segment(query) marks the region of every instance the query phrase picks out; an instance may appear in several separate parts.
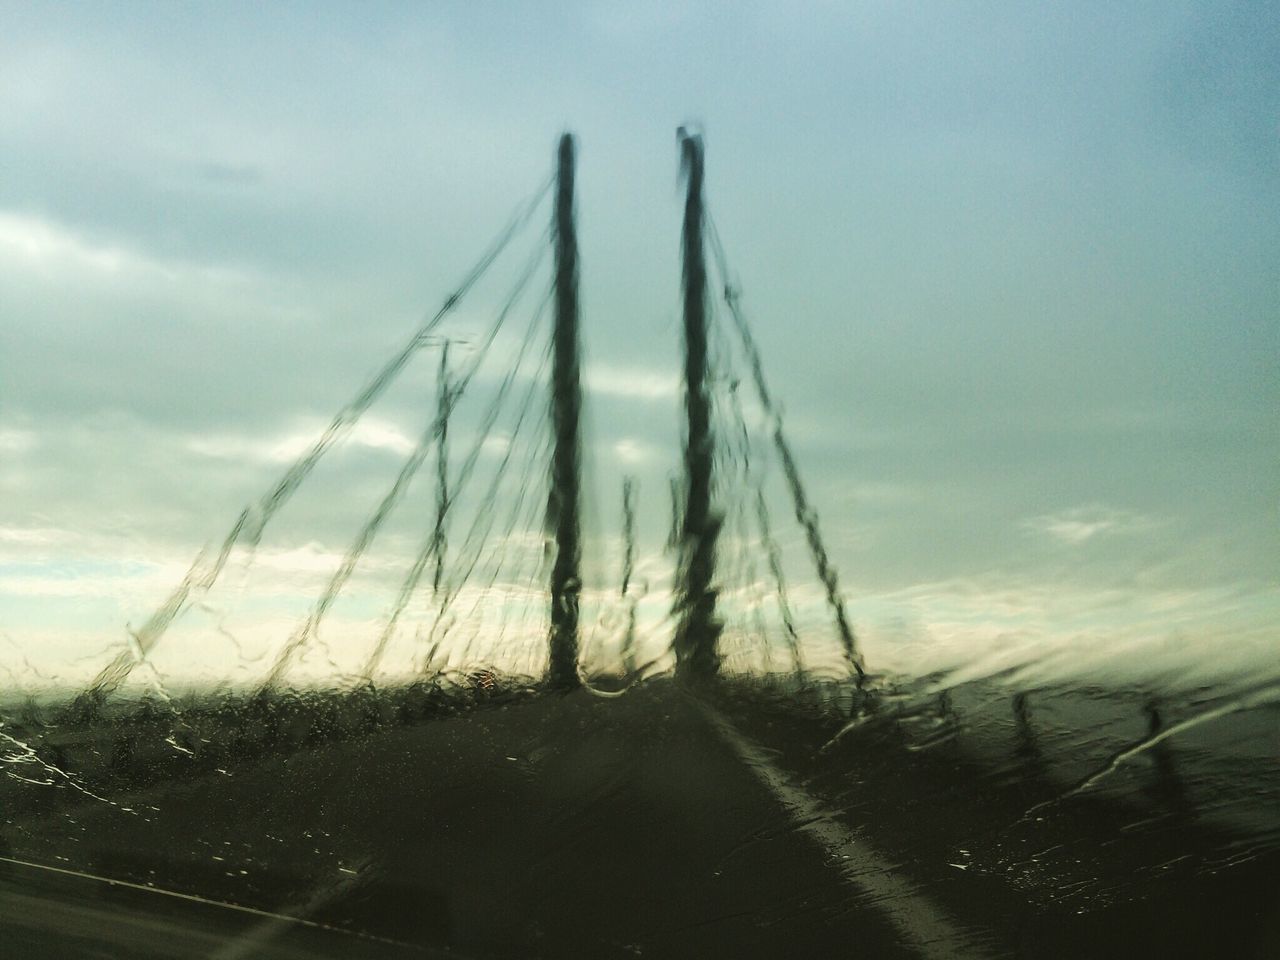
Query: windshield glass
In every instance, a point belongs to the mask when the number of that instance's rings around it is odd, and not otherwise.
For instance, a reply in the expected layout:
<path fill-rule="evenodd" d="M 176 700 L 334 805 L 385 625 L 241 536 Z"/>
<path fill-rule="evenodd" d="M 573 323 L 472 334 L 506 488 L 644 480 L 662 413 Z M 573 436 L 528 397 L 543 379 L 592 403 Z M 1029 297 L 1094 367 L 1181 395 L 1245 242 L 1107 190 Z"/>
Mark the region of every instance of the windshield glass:
<path fill-rule="evenodd" d="M 1187 2 L 1112 7 L 723 4 L 54 6 L 0 5 L 0 939 L 5 957 L 729 957 L 1270 956 L 1280 954 L 1280 537 L 1277 530 L 1280 309 L 1280 23 L 1268 4 Z"/>

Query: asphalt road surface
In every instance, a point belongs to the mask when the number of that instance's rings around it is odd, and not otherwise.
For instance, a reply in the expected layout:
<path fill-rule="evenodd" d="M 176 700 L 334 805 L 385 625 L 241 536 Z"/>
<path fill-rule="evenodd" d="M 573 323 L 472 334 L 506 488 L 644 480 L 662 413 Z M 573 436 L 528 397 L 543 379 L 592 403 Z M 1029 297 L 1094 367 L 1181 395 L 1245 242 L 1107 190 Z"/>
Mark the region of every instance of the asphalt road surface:
<path fill-rule="evenodd" d="M 877 845 L 875 831 L 832 812 L 766 742 L 769 738 L 668 683 L 652 683 L 613 699 L 581 692 L 493 706 L 460 716 L 236 762 L 199 775 L 84 795 L 65 791 L 56 811 L 8 818 L 0 837 L 0 957 L 478 957 L 965 957 L 1055 955 L 1054 942 L 1097 945 L 1096 955 L 1130 955 L 1135 923 L 1161 925 L 1160 908 L 1105 914 L 1082 934 L 1041 922 L 1011 890 L 941 865 L 953 884 L 923 882 L 911 866 L 912 818 L 900 816 L 894 846 Z M 1177 937 L 1168 937 L 1160 956 L 1176 955 Z"/>
<path fill-rule="evenodd" d="M 884 864 L 858 862 L 858 847 L 774 768 L 760 748 L 671 685 L 658 685 L 607 701 L 586 693 L 530 701 L 255 762 L 193 780 L 85 802 L 60 816 L 13 826 L 0 897 L 0 954 L 6 957 L 389 956 L 427 952 L 467 957 L 728 957 L 983 955 L 970 937 L 902 881 L 858 882 L 856 873 L 879 874 Z"/>

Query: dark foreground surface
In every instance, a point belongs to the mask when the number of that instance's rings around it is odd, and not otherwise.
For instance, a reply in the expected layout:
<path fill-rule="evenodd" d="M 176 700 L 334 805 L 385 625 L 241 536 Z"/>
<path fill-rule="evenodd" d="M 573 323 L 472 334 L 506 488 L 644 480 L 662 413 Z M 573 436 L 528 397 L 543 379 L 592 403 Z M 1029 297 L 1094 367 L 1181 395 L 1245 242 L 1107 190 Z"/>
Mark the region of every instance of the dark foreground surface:
<path fill-rule="evenodd" d="M 299 746 L 289 752 L 232 758 L 182 777 L 83 782 L 96 796 L 68 786 L 36 787 L 57 800 L 6 809 L 0 863 L 0 957 L 515 957 L 1280 956 L 1277 858 L 1268 852 L 1214 868 L 1201 854 L 1223 849 L 1223 837 L 1185 811 L 1149 816 L 1116 800 L 1085 798 L 1024 818 L 1023 812 L 1056 789 L 1033 775 L 991 784 L 962 755 L 930 750 L 925 759 L 887 733 L 841 741 L 837 751 L 817 752 L 831 731 L 818 719 L 746 711 L 732 700 L 704 706 L 671 684 L 659 681 L 609 700 L 582 693 L 492 705 L 461 716 Z M 993 869 L 1002 858 L 1026 858 L 1018 870 Z"/>

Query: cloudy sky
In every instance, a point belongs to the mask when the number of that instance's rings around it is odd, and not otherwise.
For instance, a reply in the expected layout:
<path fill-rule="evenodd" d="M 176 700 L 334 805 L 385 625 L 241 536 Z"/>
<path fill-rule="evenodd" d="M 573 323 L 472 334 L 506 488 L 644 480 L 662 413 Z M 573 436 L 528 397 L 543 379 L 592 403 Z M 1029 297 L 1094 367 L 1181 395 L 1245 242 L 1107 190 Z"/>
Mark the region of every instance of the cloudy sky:
<path fill-rule="evenodd" d="M 515 210 L 546 182 L 559 132 L 577 133 L 594 579 L 615 583 L 621 475 L 638 477 L 642 564 L 662 580 L 671 476 L 679 464 L 679 124 L 703 131 L 710 203 L 872 668 L 1115 661 L 1115 652 L 1177 672 L 1257 670 L 1280 659 L 1280 270 L 1280 17 L 1266 0 L 1124 3 L 627 3 L 0 4 L 0 660 L 18 685 L 91 676 L 170 593 L 202 546 L 215 543 L 454 288 Z M 281 515 L 248 574 L 260 591 L 210 599 L 220 618 L 230 606 L 261 650 L 235 653 L 248 677 L 305 613 L 432 416 L 436 353 L 427 350 Z M 376 621 L 395 595 L 375 578 L 381 563 L 397 583 L 432 503 L 429 459 L 399 522 L 371 553 L 348 617 Z M 546 208 L 454 318 L 466 355 L 539 241 Z M 773 512 L 798 604 L 819 596 L 780 498 Z M 535 291 L 497 345 L 508 358 L 541 294 Z M 479 371 L 472 392 L 479 410 L 504 373 L 501 362 Z M 191 649 L 174 640 L 165 670 L 180 671 Z M 459 413 L 459 455 L 479 418 Z M 481 465 L 504 450 L 500 428 Z M 726 502 L 745 494 L 726 476 Z"/>

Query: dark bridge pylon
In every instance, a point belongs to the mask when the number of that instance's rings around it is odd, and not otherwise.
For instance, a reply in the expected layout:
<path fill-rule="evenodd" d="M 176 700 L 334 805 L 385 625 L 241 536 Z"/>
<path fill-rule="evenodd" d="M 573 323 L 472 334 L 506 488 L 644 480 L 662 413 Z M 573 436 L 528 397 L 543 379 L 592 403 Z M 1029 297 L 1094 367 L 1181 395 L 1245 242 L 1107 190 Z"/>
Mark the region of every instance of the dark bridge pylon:
<path fill-rule="evenodd" d="M 678 673 L 687 678 L 705 678 L 718 673 L 721 657 L 717 646 L 724 626 L 717 612 L 717 543 L 725 517 L 713 500 L 717 443 L 712 422 L 713 407 L 709 376 L 707 271 L 704 244 L 710 242 L 726 305 L 768 425 L 767 430 L 781 465 L 796 521 L 800 525 L 833 618 L 845 660 L 860 689 L 867 677 L 836 573 L 820 531 L 817 514 L 809 500 L 783 426 L 781 414 L 766 384 L 761 356 L 741 308 L 738 291 L 731 281 L 723 247 L 703 201 L 704 155 L 702 138 L 680 128 L 681 159 L 687 190 L 682 234 L 686 435 L 684 459 L 684 495 L 678 530 L 679 566 L 675 605 L 677 625 L 673 643 Z M 767 547 L 778 592 L 778 603 L 797 670 L 801 669 L 798 638 L 788 607 L 777 548 L 770 533 L 762 492 L 758 504 L 761 539 Z M 739 413 L 739 428 L 746 432 Z"/>
<path fill-rule="evenodd" d="M 712 427 L 712 408 L 708 387 L 707 279 L 703 235 L 705 218 L 703 202 L 704 158 L 702 137 L 679 130 L 682 167 L 687 186 L 682 235 L 684 384 L 685 396 L 684 505 L 679 536 L 679 563 L 675 602 L 677 622 L 673 643 L 678 675 L 686 679 L 707 678 L 717 673 L 720 661 L 717 647 L 722 627 L 716 611 L 717 593 L 714 585 L 717 541 L 723 519 L 712 501 L 715 440 Z"/>
<path fill-rule="evenodd" d="M 547 518 L 556 545 L 550 585 L 550 623 L 548 681 L 555 688 L 568 690 L 578 686 L 579 606 L 581 591 L 581 523 L 580 519 L 581 455 L 580 417 L 581 409 L 579 309 L 578 288 L 579 271 L 574 203 L 575 141 L 567 131 L 559 142 L 553 232 L 555 248 L 554 275 L 555 312 L 552 339 L 551 414 L 554 446 L 552 456 Z"/>

